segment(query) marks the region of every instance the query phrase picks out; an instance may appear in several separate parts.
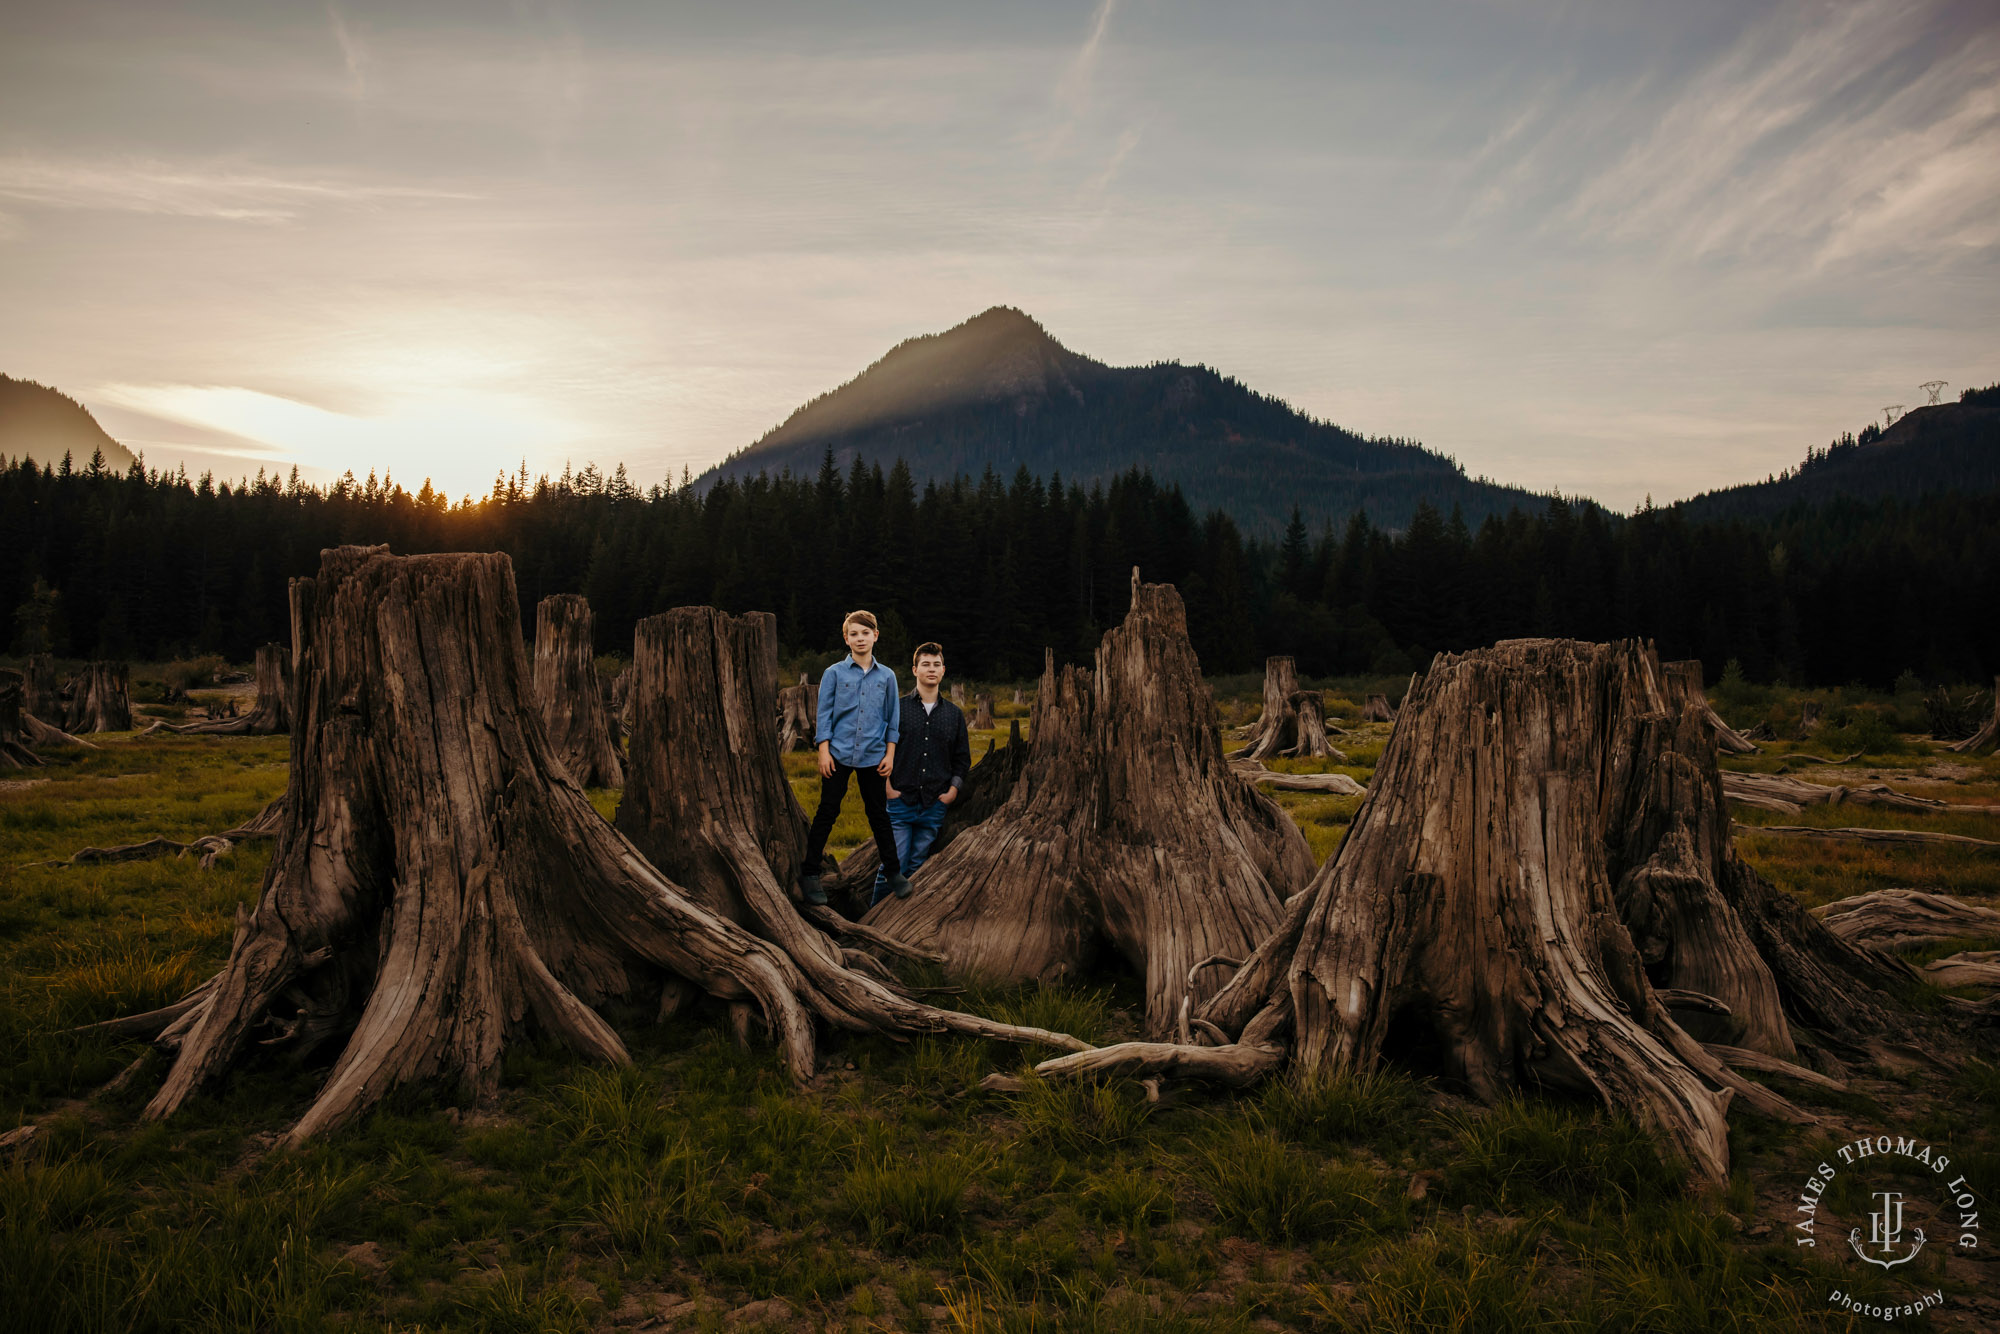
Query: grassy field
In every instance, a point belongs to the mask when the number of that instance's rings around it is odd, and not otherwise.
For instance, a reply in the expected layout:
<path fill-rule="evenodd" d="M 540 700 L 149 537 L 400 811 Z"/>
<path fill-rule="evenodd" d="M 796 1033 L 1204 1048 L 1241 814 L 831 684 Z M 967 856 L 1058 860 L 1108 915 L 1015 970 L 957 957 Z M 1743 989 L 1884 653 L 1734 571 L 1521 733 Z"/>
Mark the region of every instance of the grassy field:
<path fill-rule="evenodd" d="M 1723 1191 L 1698 1192 L 1630 1126 L 1582 1105 L 1536 1097 L 1487 1109 L 1406 1068 L 1313 1087 L 1283 1081 L 1246 1095 L 1179 1089 L 1155 1104 L 1133 1083 L 1030 1084 L 1018 1097 L 976 1093 L 978 1078 L 1037 1056 L 975 1041 L 825 1039 L 831 1067 L 804 1089 L 789 1083 L 767 1049 L 739 1050 L 709 1013 L 657 1027 L 620 1018 L 637 1063 L 610 1071 L 529 1046 L 510 1052 L 499 1105 L 465 1108 L 410 1090 L 355 1128 L 295 1153 L 270 1149 L 325 1072 L 249 1062 L 167 1125 L 138 1121 L 148 1089 L 96 1096 L 140 1045 L 67 1029 L 173 1000 L 222 962 L 235 904 L 255 899 L 266 853 L 248 846 L 206 872 L 186 860 L 75 868 L 33 866 L 87 845 L 214 832 L 252 814 L 285 785 L 283 739 L 113 737 L 0 783 L 0 1128 L 35 1121 L 38 1138 L 0 1165 L 0 1331 L 611 1330 L 1789 1330 L 1850 1328 L 1823 1300 L 1837 1272 L 1786 1239 L 1796 1185 L 1840 1137 L 1885 1124 L 1948 1143 L 1976 1181 L 2000 1182 L 2000 1071 L 1979 1065 L 1951 1080 L 1928 1070 L 1854 1082 L 1843 1095 L 1784 1088 L 1825 1119 L 1807 1130 L 1733 1113 L 1734 1177 Z M 1741 847 L 1769 876 L 1810 903 L 1892 884 L 2000 901 L 2000 856 L 1982 850 L 1867 849 L 1747 834 Z M 966 1007 L 1099 1040 L 1134 1032 L 1136 983 L 1110 975 L 1087 989 L 969 993 Z M 1881 779 L 1963 803 L 2000 802 L 2000 764 L 1939 757 L 1916 744 L 1814 779 Z M 1913 1265 L 1948 1292 L 1945 1314 L 1900 1328 L 2000 1328 L 2000 1284 L 1970 1285 L 1931 1254 Z M 1284 795 L 1321 860 L 1336 848 L 1361 799 Z M 1366 782 L 1387 727 L 1349 735 L 1345 771 Z M 2000 818 L 1919 817 L 1917 825 L 2000 838 Z M 1825 823 L 1900 825 L 1911 817 L 1844 807 Z M 808 810 L 816 787 L 803 752 L 786 762 Z M 835 846 L 866 837 L 852 798 Z M 1224 719 L 1239 723 L 1255 707 L 1224 691 Z M 1745 767 L 1796 765 L 1783 745 Z"/>

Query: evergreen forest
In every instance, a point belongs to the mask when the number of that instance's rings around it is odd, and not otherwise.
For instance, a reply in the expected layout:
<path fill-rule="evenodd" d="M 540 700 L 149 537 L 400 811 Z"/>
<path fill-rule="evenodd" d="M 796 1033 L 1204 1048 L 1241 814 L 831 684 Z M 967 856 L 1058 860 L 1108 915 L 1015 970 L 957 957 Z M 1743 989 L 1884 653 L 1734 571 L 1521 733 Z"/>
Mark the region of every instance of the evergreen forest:
<path fill-rule="evenodd" d="M 842 614 L 863 606 L 881 615 L 888 662 L 923 638 L 944 642 L 954 673 L 992 681 L 1037 675 L 1047 646 L 1062 660 L 1087 661 L 1103 631 L 1125 614 L 1131 568 L 1181 587 L 1205 671 L 1253 671 L 1269 653 L 1293 653 L 1307 675 L 1416 671 L 1434 654 L 1521 636 L 1651 637 L 1667 658 L 1699 657 L 1710 681 L 1733 659 L 1749 681 L 1886 686 L 1907 671 L 1928 680 L 1985 681 L 2000 671 L 2000 626 L 1979 609 L 2000 606 L 2000 495 L 1934 495 L 1796 507 L 1774 515 L 1693 520 L 1672 507 L 1619 516 L 1589 502 L 1555 499 L 1478 522 L 1422 505 L 1400 532 L 1360 516 L 1314 532 L 1296 513 L 1278 540 L 1255 540 L 1224 512 L 1197 513 L 1179 489 L 1135 470 L 1088 488 L 1028 472 L 918 485 L 904 464 L 837 467 L 829 453 L 818 472 L 637 489 L 620 469 L 498 478 L 489 496 L 454 504 L 433 490 L 350 476 L 323 488 L 265 474 L 238 484 L 132 468 L 0 461 L 0 621 L 12 652 L 155 660 L 206 652 L 246 661 L 261 642 L 288 640 L 286 580 L 316 570 L 323 547 L 381 543 L 400 553 L 498 549 L 512 557 L 528 634 L 540 598 L 581 591 L 594 607 L 600 652 L 629 653 L 636 620 L 679 604 L 774 611 L 787 655 L 836 654 Z"/>

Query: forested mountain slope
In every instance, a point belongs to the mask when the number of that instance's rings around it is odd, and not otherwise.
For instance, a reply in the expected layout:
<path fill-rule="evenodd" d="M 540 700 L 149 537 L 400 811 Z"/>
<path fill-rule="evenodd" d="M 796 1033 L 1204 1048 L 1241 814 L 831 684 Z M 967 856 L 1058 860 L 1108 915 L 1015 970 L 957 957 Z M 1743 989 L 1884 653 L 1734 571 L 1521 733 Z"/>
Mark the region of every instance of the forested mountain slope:
<path fill-rule="evenodd" d="M 2000 491 L 2000 386 L 1965 391 L 1959 402 L 1917 408 L 1894 421 L 1886 430 L 1871 424 L 1857 436 L 1846 435 L 1822 450 L 1811 450 L 1801 466 L 1776 478 L 1702 494 L 1674 507 L 1693 518 L 1761 517 L 1800 507 L 1819 507 L 1835 501 L 1911 500 L 1937 494 L 1973 495 Z"/>
<path fill-rule="evenodd" d="M 32 459 L 41 463 L 58 464 L 67 452 L 76 470 L 86 469 L 97 450 L 103 453 L 104 466 L 123 472 L 133 463 L 133 453 L 106 433 L 83 405 L 52 388 L 0 374 L 0 457 Z"/>
<path fill-rule="evenodd" d="M 1138 468 L 1179 487 L 1197 512 L 1221 508 L 1251 533 L 1276 534 L 1297 505 L 1313 528 L 1363 510 L 1376 523 L 1400 529 L 1425 501 L 1446 514 L 1457 505 L 1470 523 L 1521 505 L 1539 509 L 1547 497 L 1469 477 L 1450 459 L 1407 440 L 1369 439 L 1307 415 L 1205 367 L 1169 363 L 1118 369 L 1066 349 L 1027 314 L 998 306 L 948 331 L 903 342 L 851 382 L 804 405 L 760 441 L 705 474 L 698 485 L 765 472 L 815 476 L 829 452 L 843 475 L 857 458 L 888 467 L 901 458 L 919 485 L 992 471 L 1005 482 L 1020 469 L 1090 485 Z"/>

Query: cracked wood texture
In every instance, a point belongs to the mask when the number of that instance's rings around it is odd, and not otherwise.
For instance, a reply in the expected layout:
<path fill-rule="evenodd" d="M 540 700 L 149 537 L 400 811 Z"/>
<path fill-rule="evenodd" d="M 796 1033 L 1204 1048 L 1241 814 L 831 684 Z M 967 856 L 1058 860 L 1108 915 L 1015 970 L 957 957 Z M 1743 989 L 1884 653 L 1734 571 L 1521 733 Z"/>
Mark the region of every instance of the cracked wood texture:
<path fill-rule="evenodd" d="M 803 749 L 814 749 L 819 684 L 810 681 L 805 673 L 801 673 L 797 684 L 778 690 L 778 702 L 781 752 Z"/>
<path fill-rule="evenodd" d="M 598 815 L 552 749 L 533 703 L 511 564 L 503 554 L 392 557 L 384 547 L 327 550 L 317 579 L 294 581 L 296 685 L 290 776 L 275 847 L 255 911 L 241 915 L 227 964 L 158 1035 L 176 1060 L 146 1113 L 164 1118 L 252 1047 L 301 1056 L 330 1041 L 342 1047 L 329 1076 L 286 1140 L 293 1143 L 352 1120 L 400 1083 L 441 1078 L 478 1097 L 494 1092 L 503 1046 L 524 1031 L 536 1031 L 590 1058 L 624 1063 L 625 1046 L 593 1007 L 620 995 L 653 998 L 684 983 L 761 1013 L 791 1074 L 803 1081 L 814 1073 L 815 1016 L 844 1014 L 785 953 L 684 894 Z M 950 1024 L 916 1014 L 909 1028 L 943 1032 Z"/>
<path fill-rule="evenodd" d="M 1887 1028 L 1896 968 L 1840 941 L 1735 857 L 1705 704 L 1643 646 L 1527 639 L 1437 660 L 1404 702 L 1363 806 L 1339 852 L 1287 909 L 1284 922 L 1198 1015 L 1226 1035 L 1290 1018 L 1296 1065 L 1313 1073 L 1368 1068 L 1381 1056 L 1393 1021 L 1412 1021 L 1435 1034 L 1449 1072 L 1487 1100 L 1529 1081 L 1579 1088 L 1650 1127 L 1706 1180 L 1727 1176 L 1726 1110 L 1731 1092 L 1773 1109 L 1785 1105 L 1729 1071 L 1675 1020 L 1697 1010 L 1727 1019 L 1738 1046 L 1788 1060 L 1804 1044 L 1854 1051 Z M 1670 1013 L 1654 988 L 1687 992 L 1687 1005 Z"/>
<path fill-rule="evenodd" d="M 1045 979 L 1085 969 L 1102 946 L 1117 950 L 1145 979 L 1145 1033 L 1156 1038 L 1175 1031 L 1183 999 L 1215 984 L 1212 972 L 1189 983 L 1192 965 L 1217 953 L 1240 958 L 1278 923 L 1283 900 L 1310 879 L 1313 863 L 1302 836 L 1276 805 L 1229 771 L 1218 737 L 1216 714 L 1187 635 L 1183 602 L 1172 586 L 1141 584 L 1134 570 L 1131 612 L 1101 641 L 1093 670 L 1047 664 L 1037 690 L 1026 766 L 1004 806 L 926 862 L 910 899 L 883 901 L 865 920 L 906 941 L 941 949 L 960 975 L 998 981 Z"/>
<path fill-rule="evenodd" d="M 128 731 L 133 727 L 129 698 L 129 667 L 125 662 L 95 661 L 85 665 L 69 683 L 69 702 L 61 729 L 72 734 Z"/>
<path fill-rule="evenodd" d="M 573 778 L 583 787 L 620 787 L 624 783 L 624 768 L 613 729 L 613 720 L 596 670 L 592 613 L 585 598 L 577 594 L 558 594 L 544 598 L 538 605 L 534 657 L 534 696 L 550 743 Z"/>

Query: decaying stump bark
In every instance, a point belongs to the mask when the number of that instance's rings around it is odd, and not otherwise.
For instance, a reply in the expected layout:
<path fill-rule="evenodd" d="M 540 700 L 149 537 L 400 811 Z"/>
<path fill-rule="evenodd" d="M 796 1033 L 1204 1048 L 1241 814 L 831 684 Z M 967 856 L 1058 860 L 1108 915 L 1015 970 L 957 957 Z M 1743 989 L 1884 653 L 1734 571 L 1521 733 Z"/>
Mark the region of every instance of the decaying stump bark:
<path fill-rule="evenodd" d="M 556 754 L 581 787 L 620 787 L 624 781 L 623 765 L 596 669 L 592 613 L 585 598 L 577 594 L 556 594 L 543 599 L 538 605 L 534 666 L 534 694 L 544 727 Z"/>
<path fill-rule="evenodd" d="M 1229 773 L 1218 739 L 1215 712 L 1188 639 L 1182 601 L 1172 586 L 1140 584 L 1135 569 L 1131 611 L 1100 643 L 1094 671 L 1048 663 L 1037 690 L 1027 764 L 1005 805 L 926 862 L 911 898 L 885 900 L 865 919 L 894 936 L 942 948 L 960 975 L 1000 981 L 1042 979 L 1079 971 L 1107 944 L 1145 974 L 1145 1031 L 1159 1036 L 1174 1031 L 1184 999 L 1206 996 L 1220 978 L 1189 973 L 1212 955 L 1240 958 L 1278 923 L 1283 900 L 1311 877 L 1313 863 L 1303 838 L 1277 806 Z"/>
<path fill-rule="evenodd" d="M 1994 748 L 2000 741 L 2000 676 L 1995 679 L 1993 710 L 1985 723 L 1973 735 L 1951 745 L 1948 749 L 1957 753 L 1976 753 Z"/>
<path fill-rule="evenodd" d="M 40 767 L 43 763 L 27 746 L 23 728 L 22 703 L 25 679 L 22 673 L 0 668 L 0 768 L 19 768 Z"/>
<path fill-rule="evenodd" d="M 59 726 L 65 719 L 65 713 L 59 693 L 61 685 L 50 653 L 30 654 L 25 665 L 24 690 L 21 707 L 23 712 L 49 724 Z"/>
<path fill-rule="evenodd" d="M 1816 700 L 1805 700 L 1801 707 L 1801 721 L 1797 735 L 1802 739 L 1810 737 L 1819 729 L 1821 721 L 1821 702 Z"/>
<path fill-rule="evenodd" d="M 1911 889 L 1890 889 L 1865 893 L 1818 907 L 1811 911 L 1832 933 L 1854 944 L 1887 951 L 1908 951 L 1959 938 L 2000 935 L 2000 910 L 1942 895 Z"/>
<path fill-rule="evenodd" d="M 1693 697 L 1700 699 L 1703 712 L 1719 750 L 1732 754 L 1756 753 L 1759 748 L 1755 743 L 1728 725 L 1715 711 L 1706 698 L 1702 666 L 1699 660 L 1682 660 L 1661 664 L 1664 671 L 1679 678 L 1685 690 Z"/>
<path fill-rule="evenodd" d="M 807 674 L 801 673 L 797 683 L 779 690 L 777 695 L 779 716 L 779 743 L 781 752 L 813 748 L 817 727 L 817 709 L 819 686 L 810 681 Z"/>
<path fill-rule="evenodd" d="M 1393 722 L 1397 711 L 1388 701 L 1386 695 L 1377 693 L 1369 695 L 1362 712 L 1362 722 Z"/>
<path fill-rule="evenodd" d="M 85 665 L 69 684 L 69 700 L 62 730 L 75 734 L 128 731 L 133 727 L 129 699 L 129 666 L 123 662 L 95 661 Z"/>
<path fill-rule="evenodd" d="M 1364 803 L 1342 846 L 1224 989 L 1198 1010 L 1183 1042 L 1103 1049 L 1049 1064 L 1067 1070 L 1176 1068 L 1240 1081 L 1289 1058 L 1306 1073 L 1364 1070 L 1379 1060 L 1394 1024 L 1434 1033 L 1448 1071 L 1485 1099 L 1530 1080 L 1582 1089 L 1650 1127 L 1705 1180 L 1727 1176 L 1725 1110 L 1733 1096 L 1779 1115 L 1801 1115 L 1767 1090 L 1736 1075 L 1688 1029 L 1719 1020 L 1711 1040 L 1791 1064 L 1802 1048 L 1831 1064 L 1831 1048 L 1854 1053 L 1900 1021 L 1888 991 L 1911 974 L 1897 962 L 1844 943 L 1735 857 L 1705 711 L 1642 645 L 1531 640 L 1437 660 L 1405 701 Z M 1197 1031 L 1223 1045 L 1194 1046 Z"/>
<path fill-rule="evenodd" d="M 983 693 L 977 697 L 975 710 L 968 724 L 969 729 L 989 730 L 995 726 L 993 711 L 993 701 L 991 695 Z"/>
<path fill-rule="evenodd" d="M 951 842 L 992 815 L 1005 805 L 1031 756 L 1031 745 L 1023 740 L 1019 718 L 1010 720 L 1008 746 L 996 748 L 992 744 L 972 767 L 964 793 L 954 801 L 926 857 L 933 862 Z M 879 855 L 871 839 L 855 849 L 833 874 L 822 879 L 827 892 L 846 895 L 857 914 L 868 910 L 870 890 L 880 865 Z"/>
<path fill-rule="evenodd" d="M 596 1059 L 625 1062 L 625 1046 L 591 1006 L 610 998 L 692 986 L 759 1010 L 796 1078 L 814 1072 L 814 1016 L 850 1028 L 870 1025 L 821 980 L 854 978 L 817 958 L 799 961 L 701 905 L 666 879 L 597 814 L 550 746 L 533 703 L 510 564 L 501 554 L 391 558 L 383 548 L 342 548 L 324 553 L 320 574 L 296 596 L 297 706 L 284 819 L 255 912 L 241 918 L 227 965 L 209 984 L 168 1010 L 124 1021 L 128 1032 L 152 1032 L 176 1060 L 147 1114 L 166 1117 L 254 1043 L 299 1054 L 341 1039 L 341 1053 L 316 1099 L 286 1138 L 293 1143 L 354 1118 L 396 1085 L 435 1076 L 480 1096 L 494 1090 L 502 1047 L 529 1028 Z M 939 1012 L 896 998 L 900 1031 L 966 1031 L 1075 1048 L 1076 1040 Z M 746 831 L 720 831 L 733 844 L 747 840 Z"/>

